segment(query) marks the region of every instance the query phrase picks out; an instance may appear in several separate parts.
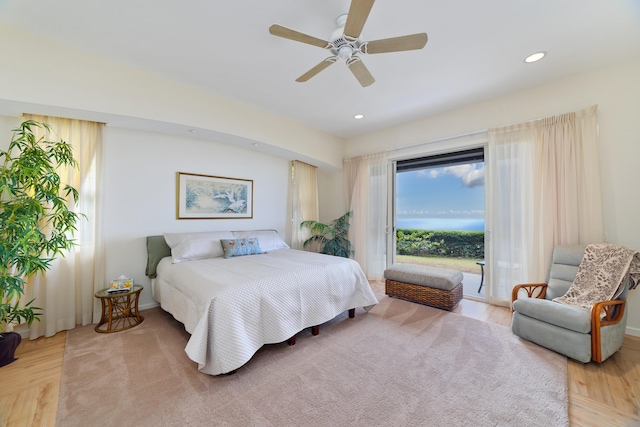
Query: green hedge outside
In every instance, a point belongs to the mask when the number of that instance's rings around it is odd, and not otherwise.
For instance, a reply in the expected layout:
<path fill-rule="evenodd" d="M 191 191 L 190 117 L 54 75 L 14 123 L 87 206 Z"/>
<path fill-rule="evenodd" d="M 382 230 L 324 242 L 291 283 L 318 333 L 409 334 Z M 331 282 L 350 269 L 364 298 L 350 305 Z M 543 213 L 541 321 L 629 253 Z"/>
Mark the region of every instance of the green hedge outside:
<path fill-rule="evenodd" d="M 455 231 L 433 230 L 401 229 L 397 229 L 396 238 L 396 251 L 397 255 L 407 255 L 427 257 L 432 256 L 461 258 L 484 259 L 484 232 L 480 231 Z"/>

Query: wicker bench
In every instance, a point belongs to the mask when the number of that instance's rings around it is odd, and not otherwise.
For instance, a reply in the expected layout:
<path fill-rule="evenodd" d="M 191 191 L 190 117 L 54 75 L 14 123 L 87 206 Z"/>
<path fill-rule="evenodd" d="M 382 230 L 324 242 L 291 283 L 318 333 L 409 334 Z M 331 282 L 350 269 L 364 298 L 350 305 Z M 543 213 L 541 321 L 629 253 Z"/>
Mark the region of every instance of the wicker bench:
<path fill-rule="evenodd" d="M 397 264 L 384 271 L 385 283 L 385 293 L 390 296 L 450 311 L 457 306 L 463 295 L 463 275 L 460 271 L 413 264 Z"/>

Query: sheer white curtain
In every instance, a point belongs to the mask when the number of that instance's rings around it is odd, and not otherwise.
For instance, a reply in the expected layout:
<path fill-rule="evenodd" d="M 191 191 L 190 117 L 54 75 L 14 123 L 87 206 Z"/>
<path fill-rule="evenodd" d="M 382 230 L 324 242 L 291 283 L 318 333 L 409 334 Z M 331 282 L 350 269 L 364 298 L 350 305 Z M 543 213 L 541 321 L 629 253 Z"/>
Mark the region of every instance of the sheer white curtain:
<path fill-rule="evenodd" d="M 78 164 L 78 168 L 59 171 L 63 184 L 69 184 L 78 190 L 80 199 L 75 211 L 85 214 L 87 218 L 79 221 L 74 237 L 78 245 L 63 258 L 57 258 L 45 275 L 32 277 L 29 281 L 26 294 L 27 301 L 35 297 L 34 305 L 43 308 L 43 314 L 39 322 L 34 322 L 30 329 L 30 338 L 34 339 L 40 336 L 51 336 L 59 331 L 72 329 L 79 324 L 85 325 L 99 320 L 99 309 L 95 302 L 94 293 L 104 287 L 104 267 L 103 244 L 100 222 L 100 206 L 101 194 L 100 189 L 102 162 L 102 134 L 103 124 L 99 123 L 53 117 L 33 115 L 25 115 L 25 119 L 49 124 L 55 134 L 49 137 L 62 139 L 73 146 L 74 157 Z"/>
<path fill-rule="evenodd" d="M 533 236 L 533 175 L 531 162 L 533 143 L 530 130 L 526 124 L 496 129 L 490 129 L 488 136 L 488 144 L 485 159 L 486 187 L 485 185 L 487 205 L 486 211 L 485 242 L 486 273 L 485 290 L 486 299 L 493 304 L 508 304 L 512 286 L 521 283 L 529 283 L 527 269 L 533 265 L 531 255 Z"/>
<path fill-rule="evenodd" d="M 597 139 L 597 105 L 585 110 L 512 126 L 489 130 L 487 157 L 487 245 L 486 249 L 488 286 L 487 296 L 490 303 L 509 305 L 512 287 L 519 283 L 544 282 L 553 249 L 556 244 L 583 244 L 603 241 L 604 237 Z"/>
<path fill-rule="evenodd" d="M 319 209 L 317 183 L 317 167 L 305 163 L 297 160 L 292 162 L 292 213 L 291 248 L 300 250 L 304 249 L 304 241 L 310 237 L 310 233 L 308 229 L 301 229 L 299 224 L 303 221 L 310 220 L 318 221 L 319 217 Z"/>
<path fill-rule="evenodd" d="M 382 280 L 386 262 L 387 193 L 387 180 L 388 158 L 386 153 L 377 154 L 344 160 L 344 177 L 346 204 L 353 213 L 349 234 L 349 237 L 355 248 L 354 257 L 370 280 Z"/>

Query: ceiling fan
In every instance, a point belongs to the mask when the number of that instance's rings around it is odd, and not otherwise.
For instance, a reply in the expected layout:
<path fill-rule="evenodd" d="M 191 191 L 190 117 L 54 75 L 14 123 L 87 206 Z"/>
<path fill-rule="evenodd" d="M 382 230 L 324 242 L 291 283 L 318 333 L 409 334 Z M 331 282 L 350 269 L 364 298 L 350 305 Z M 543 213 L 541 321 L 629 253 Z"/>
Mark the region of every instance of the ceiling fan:
<path fill-rule="evenodd" d="M 324 60 L 296 79 L 297 82 L 305 82 L 313 77 L 340 59 L 344 59 L 348 67 L 359 82 L 364 87 L 371 85 L 375 80 L 360 58 L 359 54 L 373 54 L 422 49 L 427 42 L 427 33 L 422 33 L 372 41 L 361 41 L 361 33 L 375 0 L 352 0 L 348 13 L 339 16 L 336 20 L 338 27 L 331 35 L 327 41 L 275 24 L 269 28 L 269 32 L 273 35 L 323 48 L 331 51 L 332 55 Z"/>

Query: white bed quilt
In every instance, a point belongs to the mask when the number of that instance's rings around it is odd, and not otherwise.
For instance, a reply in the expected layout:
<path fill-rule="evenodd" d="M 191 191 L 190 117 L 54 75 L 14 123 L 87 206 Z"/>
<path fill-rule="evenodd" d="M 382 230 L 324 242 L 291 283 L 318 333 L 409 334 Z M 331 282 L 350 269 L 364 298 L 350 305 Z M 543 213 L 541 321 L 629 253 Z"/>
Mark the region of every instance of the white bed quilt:
<path fill-rule="evenodd" d="M 360 266 L 354 260 L 289 249 L 282 249 L 263 254 L 230 258 L 215 258 L 171 264 L 170 257 L 163 259 L 157 267 L 158 274 L 153 292 L 162 307 L 185 325 L 185 329 L 192 334 L 185 350 L 190 359 L 198 363 L 200 372 L 215 375 L 229 372 L 243 366 L 263 344 L 283 342 L 305 328 L 322 324 L 348 309 L 362 307 L 368 310 L 378 302 Z"/>

